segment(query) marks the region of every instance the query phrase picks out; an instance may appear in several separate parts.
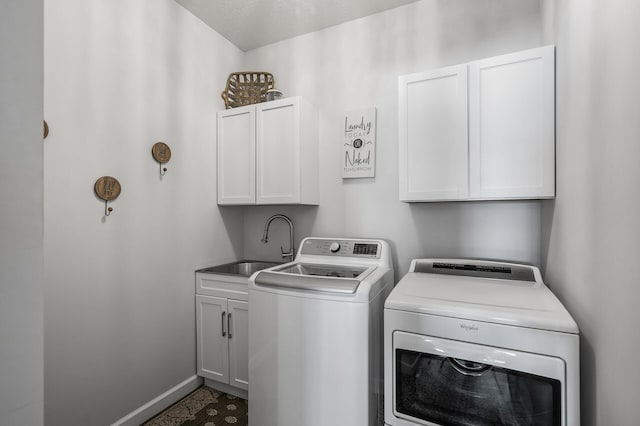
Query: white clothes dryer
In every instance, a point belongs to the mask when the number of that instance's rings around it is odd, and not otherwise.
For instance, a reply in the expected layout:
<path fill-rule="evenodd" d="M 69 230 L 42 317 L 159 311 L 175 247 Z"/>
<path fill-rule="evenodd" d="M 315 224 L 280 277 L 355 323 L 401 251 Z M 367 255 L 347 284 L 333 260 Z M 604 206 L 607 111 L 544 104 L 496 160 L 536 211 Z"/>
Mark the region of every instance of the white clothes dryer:
<path fill-rule="evenodd" d="M 324 426 L 329 425 L 374 426 L 383 425 L 383 329 L 382 325 L 384 301 L 393 287 L 393 271 L 389 244 L 382 240 L 335 238 L 306 238 L 302 242 L 295 261 L 253 274 L 249 283 L 249 425 L 254 426 Z"/>
<path fill-rule="evenodd" d="M 459 259 L 417 259 L 412 261 L 409 271 L 396 286 L 385 303 L 385 423 L 390 426 L 439 425 L 462 425 L 489 426 L 504 425 L 579 426 L 579 330 L 572 317 L 544 283 L 537 267 L 512 263 Z"/>

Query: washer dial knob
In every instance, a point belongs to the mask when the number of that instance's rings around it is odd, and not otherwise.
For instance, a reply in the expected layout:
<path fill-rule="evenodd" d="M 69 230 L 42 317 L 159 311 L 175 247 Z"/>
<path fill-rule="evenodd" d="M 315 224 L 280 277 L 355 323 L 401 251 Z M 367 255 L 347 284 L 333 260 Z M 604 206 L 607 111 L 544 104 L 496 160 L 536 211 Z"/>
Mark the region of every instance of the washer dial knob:
<path fill-rule="evenodd" d="M 341 247 L 339 243 L 337 242 L 332 242 L 329 248 L 332 253 L 337 253 L 340 249 Z"/>

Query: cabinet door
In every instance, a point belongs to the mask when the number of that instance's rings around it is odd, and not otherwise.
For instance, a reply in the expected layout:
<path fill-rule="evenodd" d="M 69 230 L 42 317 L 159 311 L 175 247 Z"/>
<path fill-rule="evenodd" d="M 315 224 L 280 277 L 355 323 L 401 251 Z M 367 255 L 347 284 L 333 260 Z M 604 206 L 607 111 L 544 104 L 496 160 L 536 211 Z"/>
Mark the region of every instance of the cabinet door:
<path fill-rule="evenodd" d="M 468 195 L 467 93 L 467 65 L 461 65 L 399 77 L 399 141 L 400 201 L 429 201 L 466 199 Z"/>
<path fill-rule="evenodd" d="M 248 302 L 233 300 L 228 300 L 229 348 L 229 385 L 248 390 Z"/>
<path fill-rule="evenodd" d="M 539 48 L 472 62 L 469 69 L 470 167 L 470 198 L 548 198 L 555 196 L 555 139 L 554 46 Z"/>
<path fill-rule="evenodd" d="M 196 295 L 196 303 L 197 351 L 197 369 L 198 375 L 224 383 L 229 383 L 229 367 L 228 336 L 227 299 L 215 297 Z"/>
<path fill-rule="evenodd" d="M 255 107 L 249 106 L 219 112 L 217 120 L 217 152 L 218 204 L 255 204 Z"/>
<path fill-rule="evenodd" d="M 256 108 L 256 150 L 257 154 L 256 159 L 257 187 L 256 204 L 279 204 L 300 203 L 300 148 L 300 100 L 296 97 L 260 104 Z"/>

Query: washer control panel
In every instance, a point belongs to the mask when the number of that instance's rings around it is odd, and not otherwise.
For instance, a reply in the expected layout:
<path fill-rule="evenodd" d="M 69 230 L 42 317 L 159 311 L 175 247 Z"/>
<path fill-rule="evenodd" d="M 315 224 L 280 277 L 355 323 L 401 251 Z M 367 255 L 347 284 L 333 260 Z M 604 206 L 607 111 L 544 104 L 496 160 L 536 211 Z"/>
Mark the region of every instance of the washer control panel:
<path fill-rule="evenodd" d="M 306 239 L 301 249 L 301 254 L 312 255 L 335 256 L 362 257 L 369 258 L 380 258 L 380 243 L 374 241 L 358 240 Z"/>

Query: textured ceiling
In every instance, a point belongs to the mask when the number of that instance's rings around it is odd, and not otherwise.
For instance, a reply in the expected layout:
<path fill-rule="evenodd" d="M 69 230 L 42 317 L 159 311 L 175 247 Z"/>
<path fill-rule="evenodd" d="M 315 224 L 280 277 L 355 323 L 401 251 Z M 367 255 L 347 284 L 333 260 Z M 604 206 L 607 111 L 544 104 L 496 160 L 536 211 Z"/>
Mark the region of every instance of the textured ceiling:
<path fill-rule="evenodd" d="M 413 2 L 418 0 L 175 0 L 243 51 L 249 50 L 366 16 Z"/>

